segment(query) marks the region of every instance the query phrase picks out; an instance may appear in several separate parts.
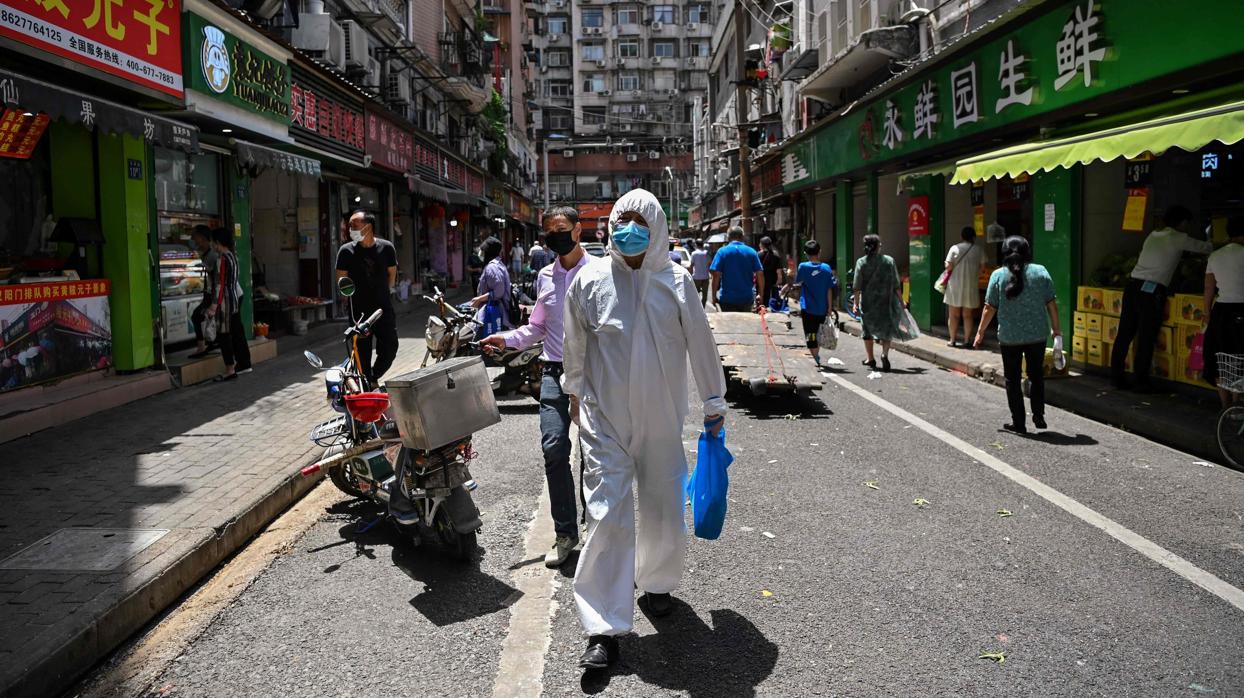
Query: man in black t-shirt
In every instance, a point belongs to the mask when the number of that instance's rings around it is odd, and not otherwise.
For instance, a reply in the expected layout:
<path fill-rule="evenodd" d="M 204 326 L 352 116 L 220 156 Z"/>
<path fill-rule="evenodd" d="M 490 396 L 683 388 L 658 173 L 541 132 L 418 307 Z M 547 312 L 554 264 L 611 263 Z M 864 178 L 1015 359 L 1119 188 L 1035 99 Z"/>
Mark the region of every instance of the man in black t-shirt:
<path fill-rule="evenodd" d="M 352 240 L 339 249 L 336 261 L 337 278 L 349 276 L 357 287 L 351 300 L 355 317 L 350 320 L 357 323 L 359 316 L 368 317 L 377 309 L 384 311 L 381 317 L 371 330 L 371 336 L 359 338 L 358 347 L 363 370 L 374 383 L 390 368 L 395 358 L 398 347 L 395 315 L 391 297 L 396 284 L 397 268 L 396 252 L 393 243 L 375 236 L 375 215 L 361 210 L 352 214 L 349 220 L 349 234 Z M 372 361 L 373 336 L 376 344 L 376 355 L 374 365 Z"/>
<path fill-rule="evenodd" d="M 759 257 L 761 261 L 766 293 L 765 298 L 761 299 L 762 304 L 767 307 L 770 301 L 775 298 L 780 298 L 780 289 L 784 284 L 784 272 L 785 266 L 779 253 L 774 249 L 772 239 L 766 235 L 760 241 Z"/>

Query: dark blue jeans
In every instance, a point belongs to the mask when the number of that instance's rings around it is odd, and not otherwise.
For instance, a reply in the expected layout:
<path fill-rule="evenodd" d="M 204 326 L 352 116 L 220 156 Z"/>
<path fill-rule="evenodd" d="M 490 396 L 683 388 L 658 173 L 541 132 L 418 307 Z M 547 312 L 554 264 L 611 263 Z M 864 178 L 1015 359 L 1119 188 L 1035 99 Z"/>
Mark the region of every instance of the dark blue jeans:
<path fill-rule="evenodd" d="M 577 540 L 579 536 L 577 513 L 575 485 L 570 465 L 571 446 L 570 433 L 569 396 L 562 391 L 559 380 L 563 370 L 559 364 L 546 364 L 540 391 L 540 417 L 541 443 L 545 461 L 545 472 L 549 491 L 552 517 L 556 534 Z"/>

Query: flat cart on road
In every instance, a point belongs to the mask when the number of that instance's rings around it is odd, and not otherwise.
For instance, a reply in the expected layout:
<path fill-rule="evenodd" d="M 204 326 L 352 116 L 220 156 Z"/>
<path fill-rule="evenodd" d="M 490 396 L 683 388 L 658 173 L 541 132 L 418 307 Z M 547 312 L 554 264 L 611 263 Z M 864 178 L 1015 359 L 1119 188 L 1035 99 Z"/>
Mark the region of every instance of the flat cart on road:
<path fill-rule="evenodd" d="M 707 315 L 728 382 L 739 385 L 753 395 L 796 394 L 807 396 L 823 389 L 824 379 L 809 352 L 799 319 L 784 313 L 764 313 L 718 312 Z"/>

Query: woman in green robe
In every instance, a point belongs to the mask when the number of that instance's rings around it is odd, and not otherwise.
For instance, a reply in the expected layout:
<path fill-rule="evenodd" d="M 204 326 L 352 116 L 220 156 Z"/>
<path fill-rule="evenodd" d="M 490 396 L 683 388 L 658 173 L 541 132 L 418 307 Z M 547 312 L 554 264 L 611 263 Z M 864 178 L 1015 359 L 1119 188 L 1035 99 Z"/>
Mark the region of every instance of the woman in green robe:
<path fill-rule="evenodd" d="M 889 255 L 880 254 L 881 241 L 878 235 L 864 236 L 863 245 L 866 254 L 858 259 L 855 265 L 853 279 L 853 309 L 855 314 L 862 317 L 863 334 L 867 358 L 862 364 L 875 369 L 877 365 L 874 353 L 874 340 L 882 343 L 882 371 L 889 371 L 891 367 L 888 357 L 892 341 L 899 333 L 901 302 L 894 302 L 901 292 L 901 281 L 894 261 Z"/>

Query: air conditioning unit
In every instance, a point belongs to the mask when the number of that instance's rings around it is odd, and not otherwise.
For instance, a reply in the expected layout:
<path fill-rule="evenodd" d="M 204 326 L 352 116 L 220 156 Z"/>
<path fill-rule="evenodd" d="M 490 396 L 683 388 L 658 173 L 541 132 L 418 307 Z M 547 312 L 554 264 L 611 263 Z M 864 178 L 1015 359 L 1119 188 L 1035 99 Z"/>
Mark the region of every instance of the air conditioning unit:
<path fill-rule="evenodd" d="M 632 96 L 635 97 L 641 97 L 643 94 L 642 90 L 632 90 Z"/>
<path fill-rule="evenodd" d="M 386 101 L 392 103 L 399 103 L 408 104 L 412 101 L 411 92 L 411 85 L 410 80 L 400 73 L 391 72 L 389 76 L 386 92 Z"/>
<path fill-rule="evenodd" d="M 632 124 L 627 123 L 623 123 L 618 126 L 618 130 L 621 132 L 630 132 L 633 128 Z M 633 162 L 638 160 L 638 156 L 634 154 L 628 154 L 627 159 L 628 162 Z"/>
<path fill-rule="evenodd" d="M 632 153 L 626 155 L 626 162 L 637 162 L 639 158 L 638 154 Z"/>
<path fill-rule="evenodd" d="M 567 149 L 562 151 L 563 158 L 573 158 L 575 155 L 575 150 Z"/>
<path fill-rule="evenodd" d="M 549 42 L 554 43 L 558 43 L 562 41 L 563 35 L 561 34 L 552 34 L 548 36 Z"/>
<path fill-rule="evenodd" d="M 654 22 L 651 26 L 652 31 L 656 32 L 660 32 L 663 28 L 663 24 L 660 22 Z"/>
<path fill-rule="evenodd" d="M 341 23 L 344 35 L 344 62 L 347 69 L 357 68 L 366 69 L 369 56 L 369 39 L 365 28 L 357 22 L 348 20 Z"/>
<path fill-rule="evenodd" d="M 659 56 L 654 56 L 651 58 L 651 62 L 655 65 L 656 64 L 660 64 L 662 61 L 663 57 Z"/>
<path fill-rule="evenodd" d="M 676 88 L 672 88 L 668 90 L 668 94 L 671 96 L 676 96 L 680 94 L 680 90 Z"/>
<path fill-rule="evenodd" d="M 688 22 L 686 25 L 686 29 L 690 31 L 695 31 L 698 27 L 698 23 L 694 22 Z"/>
<path fill-rule="evenodd" d="M 557 8 L 564 8 L 566 4 L 565 0 L 553 0 L 553 6 Z"/>
<path fill-rule="evenodd" d="M 542 73 L 546 73 L 550 67 L 546 64 L 542 64 L 540 67 L 540 72 Z"/>
<path fill-rule="evenodd" d="M 596 62 L 598 66 L 599 67 L 603 68 L 607 66 L 607 60 L 603 58 L 602 59 L 598 59 Z"/>
<path fill-rule="evenodd" d="M 692 68 L 698 67 L 698 57 L 687 57 L 687 67 Z"/>
<path fill-rule="evenodd" d="M 648 151 L 648 155 L 649 159 L 655 160 L 660 158 L 660 151 L 651 150 L 653 151 Z"/>
<path fill-rule="evenodd" d="M 610 95 L 610 90 L 606 89 L 604 90 L 598 91 L 597 94 L 602 96 L 606 96 Z"/>
<path fill-rule="evenodd" d="M 341 25 L 332 20 L 331 16 L 325 13 L 300 13 L 298 26 L 294 28 L 291 39 L 295 47 L 307 52 L 311 57 L 320 59 L 340 69 L 344 69 L 344 32 Z"/>
<path fill-rule="evenodd" d="M 602 35 L 602 28 L 598 27 L 588 27 L 588 34 L 598 35 Z"/>

